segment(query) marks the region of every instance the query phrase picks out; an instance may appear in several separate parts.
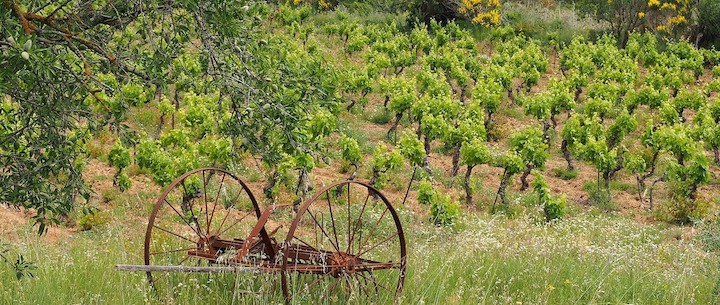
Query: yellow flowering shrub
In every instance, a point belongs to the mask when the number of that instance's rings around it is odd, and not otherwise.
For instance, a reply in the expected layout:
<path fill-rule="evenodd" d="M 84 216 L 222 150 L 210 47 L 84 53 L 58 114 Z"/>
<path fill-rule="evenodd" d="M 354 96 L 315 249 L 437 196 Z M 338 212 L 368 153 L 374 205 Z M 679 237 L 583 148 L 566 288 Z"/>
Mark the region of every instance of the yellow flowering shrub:
<path fill-rule="evenodd" d="M 330 9 L 334 8 L 337 4 L 337 1 L 333 0 L 293 0 L 293 4 L 296 5 L 311 5 L 315 6 L 320 9 L 324 10 L 326 9 Z"/>
<path fill-rule="evenodd" d="M 487 26 L 495 26 L 501 24 L 501 15 L 500 11 L 502 6 L 501 0 L 461 0 L 458 7 L 458 13 L 467 17 L 474 23 L 475 23 Z"/>
<path fill-rule="evenodd" d="M 637 16 L 646 20 L 648 28 L 653 29 L 660 34 L 678 37 L 685 35 L 690 26 L 691 20 L 688 19 L 693 17 L 692 11 L 693 5 L 690 0 L 648 0 L 646 10 Z"/>

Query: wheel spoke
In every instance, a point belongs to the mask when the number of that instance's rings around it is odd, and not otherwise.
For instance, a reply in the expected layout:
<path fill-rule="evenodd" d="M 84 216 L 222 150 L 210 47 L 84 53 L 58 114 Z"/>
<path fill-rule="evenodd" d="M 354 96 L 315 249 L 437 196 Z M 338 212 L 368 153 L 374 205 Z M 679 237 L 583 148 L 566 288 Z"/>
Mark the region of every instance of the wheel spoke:
<path fill-rule="evenodd" d="M 369 241 L 373 235 L 378 226 L 379 226 L 380 222 L 384 217 L 389 209 L 386 208 L 383 212 L 381 216 L 377 221 L 373 227 L 370 232 L 366 237 L 366 238 L 364 242 L 361 242 L 360 246 L 358 248 L 358 252 L 360 252 Z M 360 256 L 358 255 L 357 255 L 355 256 Z"/>
<path fill-rule="evenodd" d="M 347 273 L 343 272 L 344 274 L 342 277 L 345 281 L 347 285 L 346 286 L 346 292 L 345 303 L 347 304 L 348 301 L 352 293 L 353 289 L 352 290 L 352 285 L 349 279 L 350 276 Z"/>
<path fill-rule="evenodd" d="M 164 254 L 175 253 L 184 251 L 188 251 L 193 250 L 198 248 L 196 247 L 192 247 L 188 248 L 180 249 L 164 251 L 156 252 L 152 252 L 148 254 L 150 255 L 155 255 Z"/>
<path fill-rule="evenodd" d="M 318 222 L 316 218 L 310 210 L 308 206 L 307 212 L 311 217 L 317 226 L 320 227 L 321 231 L 328 239 L 334 248 L 337 252 L 340 252 L 339 247 L 335 244 L 333 244 L 330 236 L 325 231 L 323 226 Z"/>
<path fill-rule="evenodd" d="M 319 277 L 309 284 L 304 287 L 301 291 L 299 291 L 293 295 L 298 295 L 304 293 L 304 292 L 309 290 L 312 286 L 316 285 L 320 282 L 322 281 L 330 275 L 331 274 L 327 273 Z M 302 274 L 297 274 L 296 280 L 297 280 L 297 276 L 298 277 Z"/>
<path fill-rule="evenodd" d="M 396 232 L 379 243 L 376 244 L 367 250 L 363 251 L 355 256 L 359 257 L 371 251 L 380 245 L 385 243 L 391 240 L 400 234 L 397 232 Z M 362 250 L 362 248 L 359 249 Z"/>
<path fill-rule="evenodd" d="M 337 286 L 340 281 L 341 278 L 337 278 L 333 284 L 324 292 L 320 300 L 320 303 L 322 303 L 325 298 L 328 294 L 330 292 L 334 290 Z"/>
<path fill-rule="evenodd" d="M 226 232 L 239 223 L 252 213 L 252 211 L 251 211 L 247 213 L 242 217 L 234 223 L 228 227 L 224 230 L 220 231 L 216 236 L 221 236 Z M 230 214 L 229 211 L 226 215 Z"/>
<path fill-rule="evenodd" d="M 198 241 L 193 241 L 185 237 L 179 235 L 175 233 L 165 229 L 153 224 L 153 227 L 158 229 L 162 231 L 177 237 L 183 239 L 192 243 L 196 243 Z"/>
<path fill-rule="evenodd" d="M 377 281 L 374 275 L 370 272 L 368 274 L 370 281 L 372 281 L 374 283 L 377 293 L 379 293 L 378 288 L 380 288 L 389 292 L 394 293 L 394 291 L 377 282 Z M 369 278 L 364 275 L 365 274 L 359 273 L 357 274 L 359 274 L 364 278 L 367 280 Z"/>
<path fill-rule="evenodd" d="M 205 171 L 202 171 L 202 175 L 203 179 L 202 178 L 203 184 L 203 193 L 205 208 L 205 212 L 207 228 L 206 232 L 207 232 L 209 235 L 210 231 L 209 225 L 210 226 L 208 209 L 207 190 L 207 183 L 208 181 L 206 180 Z M 211 179 L 212 175 L 207 179 Z"/>
<path fill-rule="evenodd" d="M 223 175 L 221 179 L 220 184 L 218 188 L 218 192 L 215 198 L 212 211 L 208 222 L 207 225 L 207 233 L 211 232 L 211 224 L 213 220 L 216 208 L 218 204 L 218 200 L 221 192 L 222 192 L 222 189 L 226 175 L 224 172 Z"/>
<path fill-rule="evenodd" d="M 317 248 L 313 246 L 312 246 L 308 243 L 296 236 L 294 236 L 294 239 L 299 241 L 301 243 L 308 247 L 315 249 Z"/>
<path fill-rule="evenodd" d="M 353 230 L 351 238 L 349 243 L 348 244 L 348 248 L 347 253 L 351 253 L 352 250 L 353 252 L 352 245 L 353 243 L 355 238 L 355 234 L 359 231 L 362 217 L 365 209 L 370 197 L 370 190 L 368 190 L 368 194 L 365 200 L 364 201 L 363 205 L 359 214 L 356 222 L 355 223 L 355 229 Z"/>
<path fill-rule="evenodd" d="M 340 253 L 339 247 L 340 245 L 338 239 L 335 219 L 333 215 L 332 205 L 331 203 L 330 196 L 328 191 L 325 191 L 328 204 L 331 219 L 332 227 L 334 234 L 336 248 Z"/>
<path fill-rule="evenodd" d="M 218 231 L 220 231 L 223 226 L 225 223 L 230 213 L 228 212 L 227 211 L 218 229 Z M 246 189 L 242 188 L 241 189 L 237 194 L 231 203 L 233 203 L 234 204 L 238 199 L 242 193 Z M 220 234 L 218 233 L 219 234 L 215 234 L 215 236 L 220 236 Z"/>
<path fill-rule="evenodd" d="M 361 283 L 359 277 L 353 277 L 358 283 L 358 285 L 368 298 L 370 298 L 370 294 L 367 290 L 365 286 L 366 284 L 367 286 L 367 281 L 365 278 L 365 284 Z"/>
<path fill-rule="evenodd" d="M 173 210 L 183 221 L 189 227 L 201 238 L 205 238 L 205 236 L 204 236 L 197 230 L 186 220 L 184 215 L 179 212 L 172 204 L 168 202 L 166 198 L 165 197 L 164 201 L 166 204 L 170 206 Z"/>

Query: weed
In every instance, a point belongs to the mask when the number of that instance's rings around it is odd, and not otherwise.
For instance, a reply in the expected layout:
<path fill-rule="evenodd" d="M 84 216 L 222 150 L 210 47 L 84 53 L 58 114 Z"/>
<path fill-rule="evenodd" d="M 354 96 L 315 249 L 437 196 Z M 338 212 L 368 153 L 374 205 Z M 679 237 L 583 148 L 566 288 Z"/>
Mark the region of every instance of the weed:
<path fill-rule="evenodd" d="M 554 176 L 564 180 L 570 180 L 574 179 L 578 177 L 579 173 L 577 170 L 569 170 L 562 168 L 556 168 L 552 170 Z"/>
<path fill-rule="evenodd" d="M 584 184 L 583 188 L 588 194 L 590 204 L 604 211 L 617 211 L 618 207 L 616 205 L 613 201 L 609 190 L 604 188 L 603 186 L 598 187 L 597 183 L 594 181 L 589 181 Z"/>
<path fill-rule="evenodd" d="M 110 218 L 105 212 L 94 210 L 90 210 L 92 211 L 85 212 L 78 218 L 77 222 L 81 231 L 85 231 L 90 230 L 98 226 L 105 224 L 109 222 Z"/>
<path fill-rule="evenodd" d="M 371 112 L 366 112 L 364 115 L 368 121 L 380 125 L 384 125 L 388 123 L 393 118 L 393 114 L 384 107 L 378 106 L 373 108 Z"/>

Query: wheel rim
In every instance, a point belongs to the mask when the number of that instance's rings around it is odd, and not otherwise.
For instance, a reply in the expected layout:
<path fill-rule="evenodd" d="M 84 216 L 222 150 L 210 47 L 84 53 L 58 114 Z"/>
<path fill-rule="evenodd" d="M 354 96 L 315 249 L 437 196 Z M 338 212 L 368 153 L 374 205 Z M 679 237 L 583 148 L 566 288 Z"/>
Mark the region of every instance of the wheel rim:
<path fill-rule="evenodd" d="M 399 217 L 387 199 L 379 191 L 364 183 L 352 181 L 345 181 L 328 186 L 303 203 L 288 232 L 287 238 L 282 246 L 284 255 L 281 277 L 286 303 L 302 303 L 306 300 L 313 303 L 392 303 L 402 290 L 405 275 L 406 255 L 405 241 Z"/>
<path fill-rule="evenodd" d="M 234 175 L 222 169 L 208 168 L 200 168 L 186 173 L 170 184 L 158 199 L 150 216 L 146 233 L 144 251 L 144 261 L 146 265 L 197 266 L 215 266 L 225 264 L 235 264 L 252 265 L 251 261 L 237 262 L 233 254 L 236 247 L 232 246 L 217 249 L 213 244 L 217 239 L 232 240 L 236 238 L 246 238 L 251 229 L 255 225 L 260 214 L 260 210 L 256 200 L 245 183 Z M 233 274 L 161 273 L 155 272 L 147 272 L 147 279 L 157 292 L 173 294 L 176 290 L 180 291 L 184 287 L 207 285 L 211 281 L 216 289 L 233 289 L 238 285 Z"/>

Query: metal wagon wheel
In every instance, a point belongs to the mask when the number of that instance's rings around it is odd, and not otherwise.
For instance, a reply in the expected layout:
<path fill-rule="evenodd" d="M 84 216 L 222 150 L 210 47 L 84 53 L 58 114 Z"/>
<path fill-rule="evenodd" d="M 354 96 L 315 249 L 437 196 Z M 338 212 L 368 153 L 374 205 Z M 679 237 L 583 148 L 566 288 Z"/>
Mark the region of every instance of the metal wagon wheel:
<path fill-rule="evenodd" d="M 260 213 L 258 203 L 245 183 L 234 175 L 222 169 L 210 168 L 202 168 L 185 173 L 169 185 L 157 201 L 148 222 L 144 246 L 144 265 L 168 266 L 209 267 L 227 264 L 253 265 L 251 259 L 255 259 L 259 262 L 264 258 L 256 257 L 243 262 L 237 262 L 235 256 L 238 249 L 242 247 L 242 241 L 235 238 L 245 238 L 256 223 Z M 214 288 L 232 291 L 237 285 L 237 279 L 234 274 L 162 273 L 147 271 L 148 280 L 158 293 L 169 293 L 182 294 L 182 288 L 193 289 L 201 286 L 210 290 Z M 261 243 L 253 254 L 259 256 L 263 254 Z M 263 241 L 268 237 L 264 229 L 261 235 Z M 208 287 L 213 284 L 218 287 Z"/>
<path fill-rule="evenodd" d="M 330 304 L 334 303 L 353 304 L 384 304 L 393 303 L 402 290 L 405 275 L 406 257 L 406 245 L 399 217 L 385 196 L 374 188 L 364 183 L 353 181 L 346 181 L 333 184 L 321 190 L 302 204 L 290 227 L 285 241 L 282 246 L 284 256 L 281 271 L 281 281 L 286 304 L 306 303 L 311 304 Z"/>

